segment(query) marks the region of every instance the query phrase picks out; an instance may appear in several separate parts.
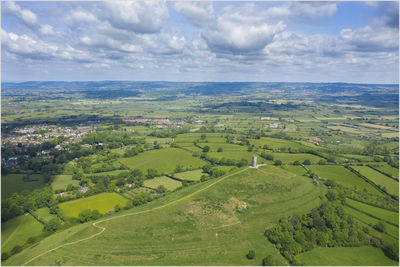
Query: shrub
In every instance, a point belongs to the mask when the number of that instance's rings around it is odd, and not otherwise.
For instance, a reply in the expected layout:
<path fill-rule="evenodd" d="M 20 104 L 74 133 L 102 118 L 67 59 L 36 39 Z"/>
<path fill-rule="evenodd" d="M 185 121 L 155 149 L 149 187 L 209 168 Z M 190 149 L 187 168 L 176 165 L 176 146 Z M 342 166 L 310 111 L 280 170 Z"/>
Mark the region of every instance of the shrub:
<path fill-rule="evenodd" d="M 255 251 L 253 250 L 249 250 L 249 251 L 246 256 L 247 258 L 251 260 L 252 259 L 254 259 L 255 255 Z"/>
<path fill-rule="evenodd" d="M 279 265 L 278 261 L 277 261 L 276 257 L 272 256 L 273 255 L 269 255 L 267 256 L 263 259 L 262 264 L 264 266 L 274 266 Z"/>
<path fill-rule="evenodd" d="M 377 231 L 382 232 L 384 232 L 386 230 L 386 226 L 384 222 L 380 221 L 374 225 L 374 227 Z"/>
<path fill-rule="evenodd" d="M 293 162 L 293 165 L 297 165 L 296 166 L 300 165 L 300 162 L 296 160 L 296 161 Z"/>
<path fill-rule="evenodd" d="M 57 217 L 58 218 L 53 218 L 46 223 L 44 225 L 43 231 L 46 232 L 53 232 L 59 229 L 61 225 L 61 222 L 59 218 Z"/>
<path fill-rule="evenodd" d="M 16 245 L 16 247 L 15 245 L 11 251 L 12 256 L 13 255 L 18 253 L 22 251 L 22 247 L 20 245 Z"/>
<path fill-rule="evenodd" d="M 311 161 L 307 159 L 308 160 L 304 160 L 303 163 L 305 165 L 311 165 Z"/>
<path fill-rule="evenodd" d="M 279 166 L 282 165 L 282 161 L 280 160 L 275 160 L 274 163 L 275 166 Z"/>
<path fill-rule="evenodd" d="M 217 150 L 217 152 L 223 152 L 223 148 L 219 147 Z"/>
<path fill-rule="evenodd" d="M 398 261 L 399 261 L 399 246 L 398 242 L 395 242 L 388 244 L 383 247 L 383 250 L 386 256 L 393 260 Z"/>
<path fill-rule="evenodd" d="M 5 252 L 4 251 L 1 255 L 1 260 L 4 261 L 8 259 L 9 258 L 9 254 Z"/>

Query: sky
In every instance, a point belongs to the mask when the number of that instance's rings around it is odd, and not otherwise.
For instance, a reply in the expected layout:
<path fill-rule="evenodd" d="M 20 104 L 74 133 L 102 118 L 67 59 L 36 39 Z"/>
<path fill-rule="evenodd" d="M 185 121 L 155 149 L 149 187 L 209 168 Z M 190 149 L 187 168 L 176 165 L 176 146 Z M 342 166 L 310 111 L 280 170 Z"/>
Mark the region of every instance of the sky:
<path fill-rule="evenodd" d="M 73 2 L 16 2 L 1 2 L 1 81 L 89 81 L 112 80 L 151 81 L 201 81 L 316 82 L 387 83 L 399 83 L 399 2 L 185 2 L 161 1 L 141 2 L 137 1 Z"/>

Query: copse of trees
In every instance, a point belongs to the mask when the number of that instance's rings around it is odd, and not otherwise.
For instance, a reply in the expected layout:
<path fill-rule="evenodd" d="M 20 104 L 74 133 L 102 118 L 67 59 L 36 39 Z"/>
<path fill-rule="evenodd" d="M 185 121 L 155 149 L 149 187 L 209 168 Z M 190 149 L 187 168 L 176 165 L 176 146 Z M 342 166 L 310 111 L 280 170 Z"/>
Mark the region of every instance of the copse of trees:
<path fill-rule="evenodd" d="M 265 236 L 280 250 L 281 254 L 293 264 L 295 255 L 308 251 L 316 247 L 354 246 L 370 245 L 370 237 L 365 233 L 360 225 L 350 216 L 345 213 L 339 200 L 334 200 L 323 204 L 318 208 L 313 209 L 310 214 L 299 216 L 288 217 L 280 219 L 279 224 L 265 231 Z"/>

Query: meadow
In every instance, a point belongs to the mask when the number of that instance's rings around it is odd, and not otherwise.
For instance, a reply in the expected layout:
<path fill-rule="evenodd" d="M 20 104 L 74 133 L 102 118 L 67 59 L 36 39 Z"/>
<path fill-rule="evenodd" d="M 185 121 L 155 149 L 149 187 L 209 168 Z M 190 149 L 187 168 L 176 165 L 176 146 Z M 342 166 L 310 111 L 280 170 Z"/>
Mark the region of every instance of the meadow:
<path fill-rule="evenodd" d="M 196 169 L 198 170 L 194 170 L 185 172 L 177 173 L 173 175 L 175 177 L 183 180 L 194 181 L 200 181 L 201 176 L 204 175 L 208 175 L 204 173 L 203 173 L 202 169 Z"/>
<path fill-rule="evenodd" d="M 342 166 L 332 165 L 312 165 L 307 167 L 320 177 L 326 179 L 331 179 L 337 183 L 349 188 L 357 187 L 361 191 L 365 189 L 367 192 L 380 195 L 381 193 L 373 186 Z"/>
<path fill-rule="evenodd" d="M 28 214 L 21 215 L 10 220 L 6 222 L 2 222 L 1 227 L 2 230 L 1 235 L 1 248 L 2 252 L 6 252 L 8 253 L 17 245 L 21 246 L 31 237 L 36 237 L 42 233 L 43 225 L 36 220 L 33 216 L 28 213 Z"/>
<path fill-rule="evenodd" d="M 265 167 L 258 169 L 249 169 L 203 183 L 196 184 L 173 193 L 128 212 L 150 210 L 144 213 L 125 217 L 121 217 L 101 223 L 107 230 L 95 238 L 71 246 L 67 246 L 29 262 L 33 265 L 51 265 L 57 262 L 64 265 L 118 265 L 122 264 L 133 265 L 202 265 L 206 264 L 219 265 L 260 265 L 262 258 L 269 254 L 277 257 L 282 264 L 287 264 L 275 247 L 266 240 L 263 234 L 264 230 L 278 221 L 282 217 L 297 212 L 308 212 L 321 203 L 320 195 L 325 193 L 325 187 L 313 185 L 310 179 L 290 173 L 275 167 Z M 89 223 L 70 228 L 69 233 L 62 232 L 49 237 L 32 250 L 20 252 L 19 257 L 13 257 L 5 263 L 10 264 L 20 264 L 49 247 L 78 239 L 97 232 Z M 245 256 L 249 249 L 253 249 L 257 252 L 254 260 L 248 260 Z M 154 211 L 148 209 L 171 203 Z M 238 207 L 248 207 L 240 212 Z"/>
<path fill-rule="evenodd" d="M 157 189 L 160 185 L 164 186 L 167 190 L 172 191 L 181 186 L 182 186 L 182 183 L 178 181 L 165 176 L 161 176 L 163 177 L 157 177 L 152 179 L 148 179 L 144 181 L 143 185 L 146 187 L 152 188 L 153 189 Z"/>
<path fill-rule="evenodd" d="M 128 201 L 127 199 L 116 193 L 103 193 L 95 195 L 88 197 L 79 199 L 65 202 L 59 204 L 60 209 L 62 210 L 65 216 L 70 217 L 77 217 L 81 211 L 88 209 L 93 210 L 97 209 L 101 214 L 104 214 L 115 207 L 115 205 L 119 205 L 121 207 L 125 206 Z"/>
<path fill-rule="evenodd" d="M 72 175 L 56 175 L 51 185 L 52 189 L 55 190 L 66 190 L 67 186 L 70 184 L 72 184 L 74 186 L 79 186 L 79 182 L 78 180 L 74 180 L 72 179 Z"/>
<path fill-rule="evenodd" d="M 399 195 L 399 182 L 386 176 L 376 171 L 369 167 L 365 166 L 352 166 L 352 168 L 356 170 L 362 175 L 369 179 L 376 184 L 386 188 L 386 190 L 389 194 L 397 196 Z"/>
<path fill-rule="evenodd" d="M 363 266 L 397 266 L 398 262 L 391 260 L 385 256 L 381 249 L 369 246 L 365 247 L 353 247 L 345 248 L 341 247 L 333 248 L 318 248 L 308 252 L 300 254 L 295 258 L 304 265 L 317 266 L 342 266 L 346 265 Z"/>
<path fill-rule="evenodd" d="M 41 221 L 46 222 L 50 221 L 52 219 L 57 217 L 58 216 L 54 214 L 50 214 L 49 208 L 48 207 L 44 207 L 35 211 L 35 213 Z"/>
<path fill-rule="evenodd" d="M 284 163 L 288 164 L 292 164 L 295 161 L 304 162 L 305 160 L 309 160 L 313 163 L 315 163 L 319 162 L 322 158 L 318 156 L 312 154 L 302 153 L 269 153 L 272 154 L 274 156 L 274 160 L 280 160 Z"/>
<path fill-rule="evenodd" d="M 24 191 L 28 191 L 29 192 L 35 189 L 37 189 L 41 188 L 45 185 L 42 176 L 38 174 L 35 174 L 29 175 L 29 179 L 33 181 L 23 181 L 23 177 L 27 174 L 9 174 L 7 175 L 2 175 L 1 178 L 1 195 L 2 199 L 8 198 L 9 197 L 15 192 L 19 193 Z"/>
<path fill-rule="evenodd" d="M 377 165 L 377 168 L 381 171 L 394 177 L 399 178 L 399 169 L 397 169 L 386 164 L 384 165 Z"/>
<path fill-rule="evenodd" d="M 149 169 L 153 168 L 157 169 L 160 173 L 167 173 L 171 172 L 175 169 L 177 165 L 181 165 L 184 167 L 194 168 L 198 168 L 206 164 L 206 162 L 198 158 L 193 157 L 191 153 L 187 151 L 181 149 L 175 148 L 166 148 L 164 149 L 147 151 L 136 156 L 128 158 L 119 158 L 120 162 L 125 165 L 131 169 L 137 168 L 145 172 Z"/>
<path fill-rule="evenodd" d="M 381 219 L 387 222 L 397 226 L 399 225 L 399 214 L 395 212 L 365 204 L 351 199 L 346 199 L 346 203 L 350 206 L 373 217 Z"/>

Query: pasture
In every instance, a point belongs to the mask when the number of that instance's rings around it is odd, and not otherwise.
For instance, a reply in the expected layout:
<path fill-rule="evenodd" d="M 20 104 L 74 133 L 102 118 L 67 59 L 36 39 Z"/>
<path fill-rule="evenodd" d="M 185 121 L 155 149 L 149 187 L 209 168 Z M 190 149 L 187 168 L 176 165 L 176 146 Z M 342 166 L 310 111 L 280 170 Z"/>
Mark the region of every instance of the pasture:
<path fill-rule="evenodd" d="M 206 164 L 206 162 L 198 158 L 193 157 L 191 153 L 182 149 L 174 148 L 166 148 L 164 149 L 147 151 L 136 156 L 128 158 L 119 158 L 120 162 L 125 165 L 131 169 L 137 168 L 145 172 L 149 169 L 153 168 L 158 170 L 161 173 L 167 173 L 171 172 L 175 169 L 177 165 L 181 165 L 185 167 L 193 168 L 197 168 L 201 167 Z"/>
<path fill-rule="evenodd" d="M 296 142 L 293 141 L 280 139 L 268 137 L 262 137 L 259 139 L 253 139 L 249 140 L 251 144 L 253 144 L 258 147 L 264 147 L 265 144 L 270 149 L 279 149 L 284 148 L 288 149 L 289 148 L 294 149 L 305 148 L 305 146 Z"/>
<path fill-rule="evenodd" d="M 377 168 L 381 171 L 390 175 L 394 177 L 399 178 L 399 169 L 392 167 L 386 164 L 384 165 L 378 165 Z"/>
<path fill-rule="evenodd" d="M 1 198 L 4 199 L 10 197 L 14 192 L 20 193 L 23 191 L 27 191 L 29 192 L 35 189 L 41 188 L 45 186 L 45 184 L 42 176 L 38 174 L 34 174 L 29 176 L 30 181 L 23 181 L 23 177 L 27 174 L 9 174 L 7 175 L 2 175 L 1 178 Z"/>
<path fill-rule="evenodd" d="M 357 190 L 363 191 L 364 189 L 368 192 L 374 194 L 381 195 L 382 193 L 380 192 L 373 186 L 342 166 L 334 165 L 312 165 L 307 167 L 320 177 L 325 179 L 329 179 L 334 181 L 337 183 L 349 188 L 357 187 Z"/>
<path fill-rule="evenodd" d="M 72 179 L 72 175 L 56 175 L 52 183 L 51 184 L 52 189 L 55 190 L 66 190 L 68 184 L 72 184 L 74 186 L 79 186 L 79 182 L 78 180 L 74 180 Z"/>
<path fill-rule="evenodd" d="M 363 247 L 345 247 L 323 248 L 317 248 L 307 252 L 297 255 L 296 258 L 300 263 L 304 265 L 315 266 L 346 266 L 353 265 L 358 266 L 362 265 L 367 266 L 398 266 L 398 262 L 393 261 L 385 256 L 381 249 L 370 246 L 365 246 Z"/>
<path fill-rule="evenodd" d="M 325 187 L 313 185 L 310 179 L 296 175 L 275 167 L 263 167 L 259 169 L 249 169 L 216 179 L 184 188 L 147 204 L 119 214 L 126 214 L 138 211 L 150 211 L 140 214 L 117 218 L 98 224 L 107 229 L 100 235 L 84 242 L 64 247 L 36 259 L 28 264 L 35 265 L 51 265 L 57 262 L 63 265 L 213 265 L 260 265 L 263 258 L 268 255 L 274 255 L 283 264 L 288 264 L 272 244 L 265 239 L 263 232 L 278 221 L 281 217 L 290 215 L 296 212 L 305 213 L 322 204 L 319 196 L 325 193 Z M 11 257 L 5 264 L 21 264 L 43 251 L 60 244 L 89 236 L 99 231 L 87 223 L 48 237 L 35 248 L 21 252 L 18 257 Z M 251 248 L 256 251 L 256 258 L 250 261 L 244 256 Z M 156 210 L 149 209 L 168 203 L 174 203 Z M 245 210 L 239 211 L 238 206 L 246 206 Z"/>
<path fill-rule="evenodd" d="M 361 174 L 376 184 L 386 188 L 386 190 L 389 194 L 397 196 L 399 195 L 399 182 L 384 175 L 367 166 L 352 166 L 352 168 L 356 170 Z"/>
<path fill-rule="evenodd" d="M 127 199 L 116 193 L 103 193 L 95 195 L 88 197 L 79 199 L 65 202 L 59 204 L 60 209 L 63 211 L 65 216 L 70 217 L 77 217 L 82 210 L 88 209 L 93 210 L 97 209 L 100 213 L 104 214 L 110 210 L 115 208 L 113 207 L 117 204 L 122 207 L 125 206 L 128 201 Z"/>
<path fill-rule="evenodd" d="M 39 209 L 35 211 L 34 211 L 40 220 L 47 222 L 52 219 L 57 217 L 58 216 L 54 214 L 50 214 L 49 209 L 48 207 L 44 207 Z"/>
<path fill-rule="evenodd" d="M 285 165 L 287 166 L 283 166 L 282 168 L 298 175 L 302 175 L 307 174 L 306 170 L 301 166 L 289 165 Z"/>
<path fill-rule="evenodd" d="M 193 181 L 200 181 L 201 176 L 205 174 L 206 173 L 203 173 L 202 169 L 198 169 L 196 170 L 195 170 L 184 172 L 174 174 L 174 177 L 184 180 Z"/>
<path fill-rule="evenodd" d="M 310 160 L 312 163 L 316 163 L 322 159 L 321 157 L 315 155 L 303 153 L 269 153 L 272 154 L 274 156 L 274 160 L 281 160 L 283 163 L 290 164 L 296 161 L 302 162 L 306 160 Z"/>
<path fill-rule="evenodd" d="M 399 214 L 393 211 L 388 211 L 390 210 L 383 209 L 369 205 L 350 199 L 347 198 L 346 201 L 347 204 L 359 210 L 360 211 L 378 218 L 393 224 L 395 225 L 399 225 Z"/>
<path fill-rule="evenodd" d="M 1 222 L 1 248 L 2 252 L 10 252 L 14 246 L 18 245 L 22 246 L 30 237 L 34 237 L 39 235 L 42 233 L 43 225 L 36 220 L 30 213 L 18 216 L 6 222 Z"/>
<path fill-rule="evenodd" d="M 154 189 L 157 189 L 160 185 L 164 186 L 167 190 L 172 191 L 181 186 L 182 186 L 182 183 L 176 180 L 169 178 L 165 176 L 161 176 L 163 177 L 159 177 L 151 179 L 145 180 L 143 184 L 146 188 L 147 187 Z"/>

